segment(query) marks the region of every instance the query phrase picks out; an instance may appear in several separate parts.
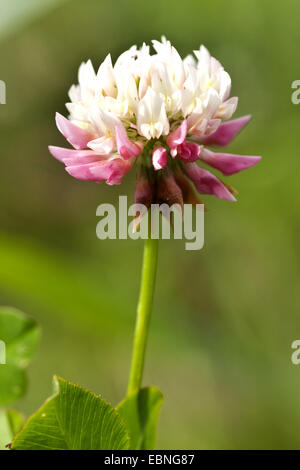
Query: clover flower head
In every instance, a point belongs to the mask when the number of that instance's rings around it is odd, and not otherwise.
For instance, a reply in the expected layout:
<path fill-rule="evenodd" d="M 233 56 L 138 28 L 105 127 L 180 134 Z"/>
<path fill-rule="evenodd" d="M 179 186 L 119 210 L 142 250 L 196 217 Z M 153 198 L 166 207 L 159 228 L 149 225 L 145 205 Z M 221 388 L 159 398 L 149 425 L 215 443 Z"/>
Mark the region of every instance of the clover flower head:
<path fill-rule="evenodd" d="M 236 109 L 238 97 L 230 97 L 231 79 L 220 63 L 202 46 L 191 55 L 182 60 L 176 49 L 163 37 L 161 42 L 152 41 L 155 53 L 151 55 L 149 46 L 144 44 L 139 50 L 135 45 L 121 55 L 114 64 L 108 54 L 96 73 L 90 60 L 80 65 L 78 76 L 78 85 L 73 85 L 69 92 L 70 102 L 66 104 L 69 114 L 68 119 L 57 113 L 56 118 L 57 127 L 74 149 L 48 147 L 53 156 L 64 163 L 69 174 L 79 179 L 100 182 L 104 180 L 110 185 L 120 184 L 124 176 L 137 162 L 138 178 L 135 194 L 136 203 L 142 201 L 148 205 L 152 202 L 199 202 L 195 189 L 201 194 L 212 194 L 222 199 L 235 201 L 234 190 L 209 171 L 197 164 L 204 163 L 227 176 L 255 165 L 262 157 L 236 155 L 228 153 L 217 153 L 206 147 L 213 146 L 226 146 L 247 123 L 251 116 L 230 120 Z"/>

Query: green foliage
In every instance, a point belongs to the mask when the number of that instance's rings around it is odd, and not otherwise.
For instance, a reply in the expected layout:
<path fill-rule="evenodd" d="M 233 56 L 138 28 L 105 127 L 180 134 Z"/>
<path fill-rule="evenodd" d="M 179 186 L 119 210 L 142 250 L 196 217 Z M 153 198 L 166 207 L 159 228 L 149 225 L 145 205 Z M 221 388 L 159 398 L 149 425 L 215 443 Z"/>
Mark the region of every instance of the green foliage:
<path fill-rule="evenodd" d="M 117 450 L 126 449 L 153 449 L 155 442 L 156 426 L 163 398 L 161 392 L 154 387 L 145 388 L 132 394 L 118 405 L 117 410 L 100 397 L 59 377 L 54 377 L 55 392 L 36 413 L 31 416 L 20 431 L 24 418 L 15 410 L 0 410 L 0 449 L 4 449 L 13 440 L 12 448 L 28 450 L 51 449 Z M 5 362 L 0 367 L 1 388 L 0 393 L 0 405 L 4 407 L 24 394 L 26 386 L 26 377 L 25 370 L 36 350 L 40 332 L 35 322 L 16 309 L 4 306 L 0 311 L 0 337 L 5 345 Z"/>
<path fill-rule="evenodd" d="M 26 423 L 21 432 L 17 435 L 12 444 L 12 449 L 35 450 L 74 450 L 78 449 L 89 450 L 123 450 L 129 448 L 129 437 L 125 426 L 120 416 L 112 406 L 100 397 L 78 386 L 74 385 L 59 377 L 54 377 L 57 390 L 56 394 L 49 399 L 45 403 Z"/>
<path fill-rule="evenodd" d="M 155 387 L 147 387 L 135 392 L 120 403 L 117 407 L 117 409 L 127 426 L 130 437 L 130 450 L 151 450 L 155 448 L 156 429 L 160 411 L 163 400 L 163 396 L 159 389 Z"/>
<path fill-rule="evenodd" d="M 134 393 L 119 404 L 116 409 L 100 397 L 59 377 L 54 377 L 56 393 L 46 401 L 42 407 L 28 419 L 23 428 L 12 442 L 12 449 L 19 450 L 138 450 L 146 449 L 150 450 L 154 449 L 157 423 L 159 414 L 163 399 L 162 393 L 155 387 L 144 388 Z M 13 433 L 6 432 L 3 440 L 7 442 Z"/>
<path fill-rule="evenodd" d="M 6 364 L 8 365 L 0 365 L 0 379 L 1 383 L 0 394 L 0 402 L 2 407 L 11 405 L 14 402 L 20 398 L 25 394 L 27 383 L 26 375 L 24 370 L 12 365 Z"/>
<path fill-rule="evenodd" d="M 8 307 L 2 307 L 0 310 L 0 339 L 5 345 L 6 364 L 0 364 L 0 381 L 1 385 L 0 392 L 0 406 L 6 406 L 17 400 L 25 393 L 26 387 L 26 377 L 25 370 L 36 351 L 40 333 L 37 325 L 34 320 L 30 319 L 18 310 Z"/>
<path fill-rule="evenodd" d="M 6 446 L 11 442 L 13 438 L 19 431 L 22 425 L 24 420 L 22 415 L 18 411 L 14 410 L 0 410 L 0 450 L 3 450 L 7 448 Z"/>

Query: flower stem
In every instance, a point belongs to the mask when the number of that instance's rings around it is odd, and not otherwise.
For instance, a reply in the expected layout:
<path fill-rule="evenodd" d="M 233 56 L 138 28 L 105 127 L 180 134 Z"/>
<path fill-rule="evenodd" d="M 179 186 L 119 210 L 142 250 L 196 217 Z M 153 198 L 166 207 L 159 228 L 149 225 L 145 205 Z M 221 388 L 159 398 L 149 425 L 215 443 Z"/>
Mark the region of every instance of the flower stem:
<path fill-rule="evenodd" d="M 132 359 L 131 368 L 127 393 L 130 394 L 141 387 L 144 365 L 146 348 L 151 315 L 155 283 L 157 262 L 158 246 L 158 239 L 151 239 L 151 230 L 149 230 L 149 236 L 145 241 L 143 259 L 142 275 L 136 321 Z"/>

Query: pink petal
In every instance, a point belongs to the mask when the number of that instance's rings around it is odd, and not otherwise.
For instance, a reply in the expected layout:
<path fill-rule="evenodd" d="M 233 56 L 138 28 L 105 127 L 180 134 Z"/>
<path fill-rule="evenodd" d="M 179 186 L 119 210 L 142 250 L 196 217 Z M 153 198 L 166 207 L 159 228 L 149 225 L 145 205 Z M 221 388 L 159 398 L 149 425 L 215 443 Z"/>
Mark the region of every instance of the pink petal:
<path fill-rule="evenodd" d="M 66 171 L 71 175 L 76 178 L 81 180 L 85 180 L 101 182 L 104 180 L 110 185 L 120 184 L 125 174 L 131 169 L 134 160 L 126 161 L 121 158 L 114 158 L 109 160 L 104 160 L 88 164 L 79 165 L 75 165 L 66 167 Z"/>
<path fill-rule="evenodd" d="M 166 140 L 169 147 L 172 149 L 176 148 L 179 145 L 183 143 L 186 137 L 187 131 L 188 129 L 187 120 L 184 120 L 179 127 L 170 134 L 168 136 Z"/>
<path fill-rule="evenodd" d="M 100 165 L 103 163 L 101 162 L 94 162 L 96 163 L 84 164 L 80 165 L 80 164 L 68 166 L 65 168 L 68 173 L 75 178 L 80 180 L 95 181 L 102 181 L 103 179 L 99 180 L 97 176 L 92 174 L 91 169 L 92 167 L 93 169 L 96 165 Z"/>
<path fill-rule="evenodd" d="M 137 157 L 142 151 L 141 147 L 135 143 L 129 140 L 125 129 L 123 125 L 119 125 L 115 127 L 116 136 L 116 140 L 118 152 L 125 160 L 129 159 L 133 157 Z"/>
<path fill-rule="evenodd" d="M 184 169 L 188 177 L 192 180 L 195 185 L 196 189 L 201 193 L 206 194 L 213 194 L 218 198 L 230 201 L 235 201 L 236 199 L 234 197 L 221 181 L 214 175 L 208 171 L 200 167 L 195 163 L 189 163 L 184 165 Z"/>
<path fill-rule="evenodd" d="M 208 136 L 201 139 L 201 143 L 205 145 L 209 145 L 224 146 L 228 145 L 233 139 L 249 121 L 251 119 L 251 115 L 247 115 L 237 119 L 226 122 L 220 125 L 216 131 L 212 134 Z"/>
<path fill-rule="evenodd" d="M 134 158 L 127 160 L 120 158 L 113 158 L 107 162 L 103 162 L 103 166 L 101 171 L 99 164 L 90 170 L 99 180 L 98 181 L 105 179 L 107 184 L 112 185 L 117 185 L 121 184 L 123 177 L 130 171 L 132 167 L 134 162 Z"/>
<path fill-rule="evenodd" d="M 104 156 L 97 155 L 95 151 L 89 150 L 75 150 L 58 147 L 53 146 L 49 146 L 49 150 L 52 155 L 58 160 L 62 162 L 66 165 L 77 164 L 91 163 L 92 162 L 98 161 L 104 158 Z"/>
<path fill-rule="evenodd" d="M 198 144 L 190 142 L 183 142 L 182 144 L 178 146 L 177 150 L 179 158 L 183 161 L 186 162 L 193 162 L 199 159 L 201 148 Z"/>
<path fill-rule="evenodd" d="M 83 129 L 75 125 L 59 113 L 56 113 L 56 124 L 59 130 L 73 147 L 76 149 L 83 149 L 87 147 L 88 142 L 94 139 L 95 135 L 89 131 Z"/>
<path fill-rule="evenodd" d="M 104 180 L 111 185 L 120 184 L 124 176 L 132 167 L 134 160 L 135 159 L 125 160 L 119 157 L 115 158 L 105 155 L 99 155 L 95 152 L 91 150 L 74 150 L 51 146 L 49 148 L 52 155 L 66 165 L 66 171 L 75 178 L 82 180 L 95 181 L 100 182 Z"/>
<path fill-rule="evenodd" d="M 251 167 L 257 164 L 261 160 L 261 156 L 248 156 L 231 154 L 223 153 L 215 153 L 207 149 L 203 149 L 200 155 L 200 159 L 209 165 L 221 171 L 225 175 L 230 175 L 246 169 Z"/>
<path fill-rule="evenodd" d="M 152 160 L 153 166 L 155 170 L 159 170 L 165 167 L 167 163 L 168 159 L 168 154 L 165 148 L 163 147 L 157 147 L 157 148 L 153 150 L 152 156 Z"/>

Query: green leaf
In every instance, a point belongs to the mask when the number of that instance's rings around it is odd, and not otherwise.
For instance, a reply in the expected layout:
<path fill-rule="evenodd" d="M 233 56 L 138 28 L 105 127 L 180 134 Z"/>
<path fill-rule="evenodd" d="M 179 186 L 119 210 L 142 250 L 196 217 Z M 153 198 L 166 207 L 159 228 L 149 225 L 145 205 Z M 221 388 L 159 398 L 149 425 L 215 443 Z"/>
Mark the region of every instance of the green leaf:
<path fill-rule="evenodd" d="M 7 363 L 13 364 L 21 368 L 26 368 L 35 353 L 39 337 L 39 330 L 35 321 L 20 311 L 11 307 L 0 307 L 0 338 L 6 345 L 6 353 Z"/>
<path fill-rule="evenodd" d="M 22 415 L 18 411 L 14 410 L 0 410 L 0 450 L 5 450 L 7 445 L 11 442 L 13 438 L 19 431 L 22 425 L 24 420 Z"/>
<path fill-rule="evenodd" d="M 114 408 L 100 397 L 76 385 L 72 384 L 61 378 L 54 377 L 57 393 L 48 399 L 45 403 L 25 424 L 21 432 L 17 435 L 12 444 L 12 449 L 35 450 L 122 450 L 129 448 L 129 437 L 125 425 L 120 416 Z"/>
<path fill-rule="evenodd" d="M 139 390 L 128 397 L 117 406 L 117 410 L 120 414 L 127 426 L 130 438 L 130 450 L 152 450 L 155 448 L 156 430 L 160 410 L 163 400 L 163 396 L 159 389 L 155 387 L 148 387 Z"/>
<path fill-rule="evenodd" d="M 1 382 L 0 391 L 0 404 L 2 407 L 7 406 L 14 402 L 23 396 L 26 390 L 27 384 L 27 380 L 25 372 L 21 369 L 13 365 L 5 364 L 7 365 L 0 365 L 0 384 Z"/>
<path fill-rule="evenodd" d="M 38 326 L 33 320 L 18 310 L 10 307 L 0 307 L 0 339 L 1 343 L 0 372 L 0 381 L 1 385 L 0 392 L 0 406 L 7 406 L 25 394 L 27 380 L 24 370 L 28 365 L 33 356 L 36 351 L 40 333 Z"/>

